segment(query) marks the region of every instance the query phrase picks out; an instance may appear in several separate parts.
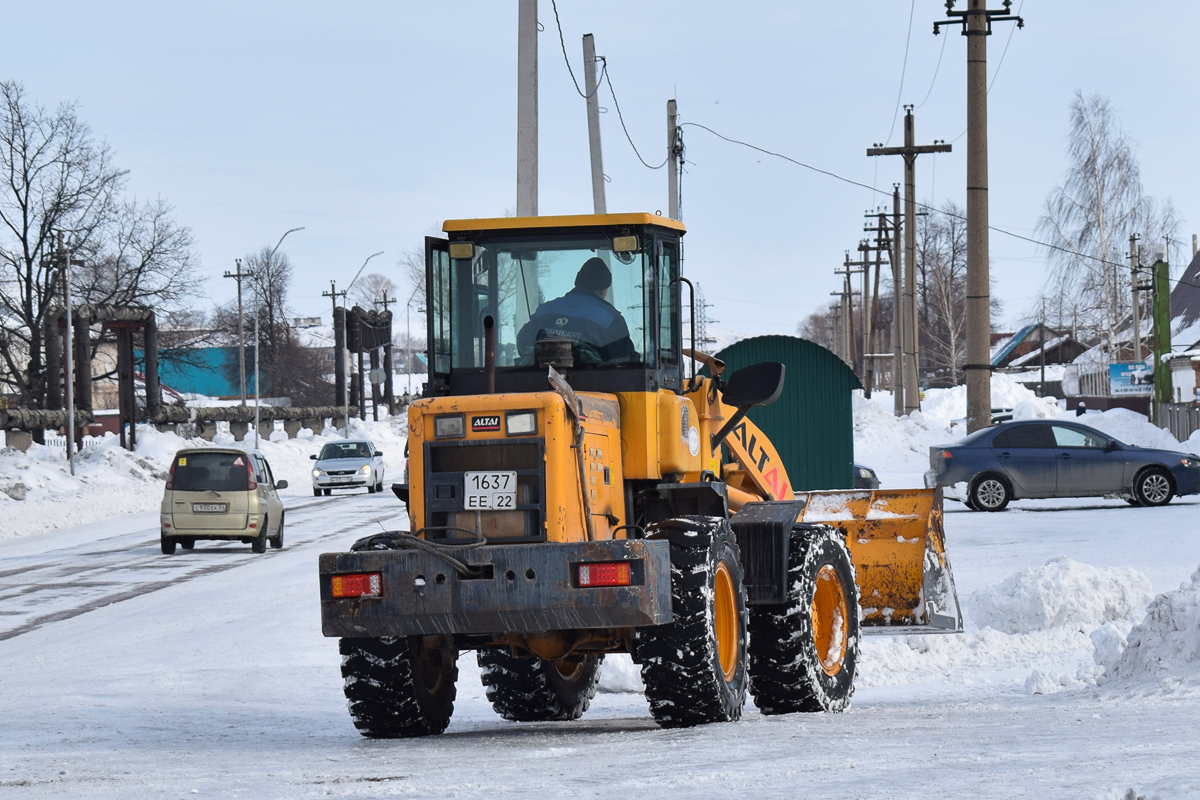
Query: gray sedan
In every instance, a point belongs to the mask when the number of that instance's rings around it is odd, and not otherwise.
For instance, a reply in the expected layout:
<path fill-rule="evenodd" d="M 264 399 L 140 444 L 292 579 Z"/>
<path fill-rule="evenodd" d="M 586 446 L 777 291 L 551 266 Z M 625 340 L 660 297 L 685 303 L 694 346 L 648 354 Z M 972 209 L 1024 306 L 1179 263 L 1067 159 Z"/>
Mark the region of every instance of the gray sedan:
<path fill-rule="evenodd" d="M 1193 454 L 1128 445 L 1089 427 L 1065 421 L 1036 420 L 1009 423 L 980 430 L 951 445 L 930 448 L 930 468 L 925 477 L 926 487 L 967 484 L 966 504 L 975 510 L 1000 511 L 1013 499 L 1028 498 L 1105 496 L 1124 498 L 1133 505 L 1164 506 L 1174 496 L 1200 493 L 1200 457 Z"/>
<path fill-rule="evenodd" d="M 330 495 L 332 490 L 360 488 L 366 486 L 368 493 L 374 493 L 382 490 L 384 479 L 383 453 L 375 448 L 369 440 L 346 440 L 327 443 L 318 455 L 310 456 L 315 462 L 312 472 L 312 481 L 314 496 Z"/>

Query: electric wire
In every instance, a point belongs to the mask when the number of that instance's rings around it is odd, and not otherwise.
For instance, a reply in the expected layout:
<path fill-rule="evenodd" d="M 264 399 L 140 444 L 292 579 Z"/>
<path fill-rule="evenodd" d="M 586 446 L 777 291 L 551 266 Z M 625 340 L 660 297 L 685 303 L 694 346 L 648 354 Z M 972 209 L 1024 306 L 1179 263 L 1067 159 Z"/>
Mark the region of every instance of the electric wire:
<path fill-rule="evenodd" d="M 789 156 L 743 141 L 728 137 L 698 122 L 682 122 L 679 127 L 690 126 L 699 128 L 727 142 L 738 145 L 781 159 L 808 170 L 830 177 L 847 184 L 867 189 L 873 192 L 891 197 L 889 193 L 866 184 L 798 160 Z M 989 230 L 1048 249 L 1061 252 L 1108 266 L 1127 267 L 1127 263 L 1111 261 L 1098 256 L 1083 253 L 1064 246 L 1041 241 L 995 225 L 988 225 Z M 963 215 L 948 212 L 914 199 L 914 205 L 927 212 L 936 213 L 966 222 L 967 218 Z M 1168 278 L 1169 282 L 1200 286 L 1181 279 Z"/>
<path fill-rule="evenodd" d="M 908 24 L 904 57 L 902 64 L 902 68 L 893 118 L 885 144 L 889 143 L 894 132 L 895 124 L 898 117 L 905 77 L 911 39 L 912 24 L 915 8 L 915 0 L 912 0 L 910 7 L 910 14 Z"/>
<path fill-rule="evenodd" d="M 930 85 L 924 98 L 915 108 L 920 109 L 929 98 L 936 83 L 944 53 L 946 43 L 950 37 L 948 35 L 943 37 L 938 59 Z"/>
<path fill-rule="evenodd" d="M 1008 36 L 1000 58 L 990 81 L 989 81 L 986 93 L 989 95 L 993 85 L 997 79 L 1010 43 L 1011 43 L 1016 26 L 1010 26 Z M 967 133 L 967 128 L 963 132 L 950 141 L 955 143 Z M 1017 16 L 1019 16 L 1025 0 L 1022 0 L 1017 10 Z"/>
<path fill-rule="evenodd" d="M 578 94 L 585 99 L 590 99 L 599 90 L 600 82 L 598 81 L 591 93 L 585 93 L 580 89 L 578 81 L 575 76 L 565 47 L 565 41 L 557 7 L 556 0 L 552 0 L 552 6 L 555 18 L 561 48 L 565 63 L 575 88 Z"/>
<path fill-rule="evenodd" d="M 650 169 L 655 170 L 663 168 L 671 159 L 669 152 L 664 161 L 656 166 L 650 164 L 643 158 L 635 145 L 624 120 L 616 94 L 612 84 L 611 77 L 608 72 L 606 62 L 602 57 L 601 61 L 605 64 L 602 73 L 602 77 L 608 85 L 621 126 L 626 138 L 638 159 L 644 166 Z"/>

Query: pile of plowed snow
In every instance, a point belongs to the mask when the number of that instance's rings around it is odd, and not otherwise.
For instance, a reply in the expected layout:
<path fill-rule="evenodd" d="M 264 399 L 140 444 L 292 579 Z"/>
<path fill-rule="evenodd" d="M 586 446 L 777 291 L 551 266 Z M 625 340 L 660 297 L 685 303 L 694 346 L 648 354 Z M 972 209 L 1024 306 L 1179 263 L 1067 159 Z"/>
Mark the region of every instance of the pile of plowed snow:
<path fill-rule="evenodd" d="M 973 593 L 969 603 L 970 618 L 980 626 L 1012 634 L 1066 627 L 1086 633 L 1111 621 L 1124 619 L 1153 597 L 1149 580 L 1132 568 L 1099 568 L 1060 556 L 1039 567 L 1026 569 L 1009 577 L 999 584 Z"/>
<path fill-rule="evenodd" d="M 1196 569 L 1188 582 L 1182 584 L 1178 590 L 1158 596 L 1149 605 L 1144 619 L 1130 630 L 1124 649 L 1097 647 L 1096 659 L 1105 669 L 1104 681 L 1124 687 L 1169 688 L 1200 688 L 1200 569 Z"/>

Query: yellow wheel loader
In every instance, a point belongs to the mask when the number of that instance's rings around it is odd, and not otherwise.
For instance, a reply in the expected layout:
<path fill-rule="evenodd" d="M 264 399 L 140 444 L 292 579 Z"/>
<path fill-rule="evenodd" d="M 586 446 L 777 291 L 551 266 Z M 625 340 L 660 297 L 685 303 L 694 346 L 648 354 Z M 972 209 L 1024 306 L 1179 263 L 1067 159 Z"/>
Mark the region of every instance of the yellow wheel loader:
<path fill-rule="evenodd" d="M 594 696 L 604 655 L 628 652 L 640 667 L 651 714 L 664 727 L 737 720 L 749 691 L 762 714 L 843 710 L 852 692 L 861 630 L 912 631 L 962 629 L 944 544 L 938 491 L 795 491 L 773 445 L 746 413 L 780 397 L 785 365 L 763 362 L 725 376 L 723 363 L 684 345 L 680 223 L 651 213 L 446 221 L 447 239 L 426 239 L 429 383 L 408 411 L 409 482 L 392 488 L 407 505 L 411 528 L 364 537 L 347 552 L 322 554 L 319 563 L 323 634 L 339 638 L 345 689 L 354 725 L 368 738 L 441 734 L 452 716 L 459 652 L 475 650 L 487 696 L 498 714 L 513 721 L 578 719 Z"/>

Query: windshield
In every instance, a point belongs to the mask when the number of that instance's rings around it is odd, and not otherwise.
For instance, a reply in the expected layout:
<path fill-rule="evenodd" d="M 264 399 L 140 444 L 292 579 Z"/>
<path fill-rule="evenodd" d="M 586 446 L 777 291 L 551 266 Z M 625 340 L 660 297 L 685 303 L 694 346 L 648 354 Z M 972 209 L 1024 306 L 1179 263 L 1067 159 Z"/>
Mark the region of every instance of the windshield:
<path fill-rule="evenodd" d="M 498 368 L 533 366 L 535 343 L 548 338 L 571 339 L 578 364 L 653 364 L 654 337 L 647 335 L 652 282 L 646 279 L 647 257 L 642 253 L 615 253 L 609 236 L 598 234 L 531 242 L 516 240 L 477 243 L 471 259 L 446 259 L 434 269 L 432 298 L 435 371 L 484 366 L 484 318 L 492 315 L 496 331 L 496 363 Z"/>
<path fill-rule="evenodd" d="M 319 455 L 319 460 L 354 458 L 366 458 L 370 455 L 368 445 L 362 442 L 335 442 L 324 445 Z"/>

